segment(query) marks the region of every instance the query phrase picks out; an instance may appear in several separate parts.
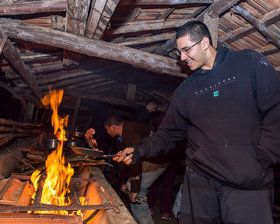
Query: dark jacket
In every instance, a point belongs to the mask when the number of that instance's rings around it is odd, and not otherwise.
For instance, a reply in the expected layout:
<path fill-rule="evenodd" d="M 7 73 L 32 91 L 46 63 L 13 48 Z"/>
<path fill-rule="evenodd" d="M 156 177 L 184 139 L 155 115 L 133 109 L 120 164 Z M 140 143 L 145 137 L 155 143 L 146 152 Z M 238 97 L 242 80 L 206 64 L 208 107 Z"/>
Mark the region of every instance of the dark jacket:
<path fill-rule="evenodd" d="M 187 164 L 198 172 L 232 186 L 248 189 L 259 189 L 272 184 L 273 176 L 271 165 L 279 161 L 280 157 L 280 77 L 265 57 L 253 50 L 233 51 L 219 47 L 212 71 L 200 69 L 196 71 L 177 88 L 164 120 L 158 131 L 151 137 L 144 140 L 135 150 L 133 160 L 150 157 L 160 154 L 164 154 L 169 150 L 173 148 L 175 143 L 187 135 L 188 141 L 187 152 Z"/>
<path fill-rule="evenodd" d="M 150 136 L 152 130 L 149 126 L 142 123 L 129 121 L 125 121 L 123 125 L 122 136 L 123 143 L 123 147 L 134 147 L 138 146 L 143 139 L 149 136 Z M 140 159 L 138 162 L 130 166 L 128 166 L 122 163 L 120 165 L 121 184 L 125 184 L 127 182 L 128 178 L 133 178 L 131 181 L 131 192 L 139 192 L 141 183 L 142 163 Z"/>
<path fill-rule="evenodd" d="M 149 125 L 150 121 L 150 114 L 148 110 L 147 110 L 145 106 L 142 106 L 138 108 L 137 109 L 134 113 L 134 114 L 131 119 L 131 121 L 139 122 Z"/>

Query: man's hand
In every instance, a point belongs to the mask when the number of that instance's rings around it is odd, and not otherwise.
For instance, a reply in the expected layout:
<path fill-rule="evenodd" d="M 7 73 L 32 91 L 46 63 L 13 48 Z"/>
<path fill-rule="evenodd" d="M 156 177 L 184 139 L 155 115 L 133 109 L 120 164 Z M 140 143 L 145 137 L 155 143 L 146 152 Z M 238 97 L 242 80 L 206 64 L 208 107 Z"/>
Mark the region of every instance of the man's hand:
<path fill-rule="evenodd" d="M 122 184 L 120 188 L 120 190 L 127 194 L 129 193 L 129 192 L 128 188 L 126 184 Z"/>
<path fill-rule="evenodd" d="M 130 202 L 135 203 L 137 202 L 136 199 L 138 195 L 138 193 L 136 192 L 130 192 L 129 194 L 129 198 Z"/>
<path fill-rule="evenodd" d="M 84 136 L 86 140 L 88 140 L 92 139 L 92 135 L 96 134 L 95 133 L 95 130 L 92 128 L 91 128 L 87 130 Z"/>
<path fill-rule="evenodd" d="M 113 158 L 113 160 L 119 162 L 123 162 L 127 165 L 130 165 L 132 163 L 132 159 L 133 155 L 130 153 L 134 152 L 134 148 L 126 148 L 122 151 L 120 151 L 116 154 L 117 156 Z"/>

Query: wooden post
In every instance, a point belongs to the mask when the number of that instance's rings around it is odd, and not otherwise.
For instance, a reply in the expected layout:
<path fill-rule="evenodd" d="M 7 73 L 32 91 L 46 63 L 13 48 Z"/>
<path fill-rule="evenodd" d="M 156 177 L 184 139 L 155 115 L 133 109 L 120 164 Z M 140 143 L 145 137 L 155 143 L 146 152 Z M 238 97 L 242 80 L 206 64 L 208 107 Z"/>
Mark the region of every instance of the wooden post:
<path fill-rule="evenodd" d="M 205 13 L 204 18 L 204 22 L 207 26 L 210 32 L 210 33 L 212 40 L 212 41 L 214 48 L 217 48 L 218 40 L 218 31 L 219 21 L 219 17 L 217 16 L 212 17 L 208 14 L 210 13 Z"/>
<path fill-rule="evenodd" d="M 4 35 L 0 43 L 0 56 L 1 54 L 3 49 L 5 45 L 7 38 L 7 37 L 8 36 Z"/>
<path fill-rule="evenodd" d="M 134 100 L 136 95 L 136 85 L 131 83 L 128 83 L 127 94 L 127 100 Z"/>
<path fill-rule="evenodd" d="M 24 116 L 24 122 L 31 122 L 32 120 L 34 109 L 34 104 L 32 103 L 27 103 L 26 110 Z"/>

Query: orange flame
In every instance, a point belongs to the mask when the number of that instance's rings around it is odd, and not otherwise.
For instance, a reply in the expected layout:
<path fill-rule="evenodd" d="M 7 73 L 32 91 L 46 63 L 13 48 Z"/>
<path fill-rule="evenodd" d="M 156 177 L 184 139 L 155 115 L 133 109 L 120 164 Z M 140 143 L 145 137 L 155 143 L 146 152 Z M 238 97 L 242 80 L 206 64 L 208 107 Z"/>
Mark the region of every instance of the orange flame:
<path fill-rule="evenodd" d="M 70 199 L 65 195 L 70 192 L 69 187 L 71 178 L 74 174 L 74 170 L 69 163 L 65 166 L 65 161 L 63 153 L 63 141 L 67 140 L 65 136 L 65 127 L 67 127 L 68 121 L 68 115 L 63 118 L 58 115 L 58 107 L 62 100 L 63 94 L 63 90 L 56 91 L 52 91 L 41 100 L 44 106 L 51 105 L 51 109 L 53 110 L 52 119 L 52 125 L 54 128 L 54 133 L 59 141 L 57 148 L 48 156 L 45 163 L 47 176 L 44 183 L 43 188 L 41 200 L 40 202 L 44 204 L 60 205 L 60 206 L 72 204 L 71 203 Z M 38 181 L 40 177 L 40 171 L 36 170 L 31 176 L 31 180 L 33 184 L 36 191 L 38 187 Z M 48 213 L 57 214 L 68 215 L 68 211 L 41 211 L 37 213 Z M 33 198 L 34 198 L 36 193 L 35 191 Z"/>

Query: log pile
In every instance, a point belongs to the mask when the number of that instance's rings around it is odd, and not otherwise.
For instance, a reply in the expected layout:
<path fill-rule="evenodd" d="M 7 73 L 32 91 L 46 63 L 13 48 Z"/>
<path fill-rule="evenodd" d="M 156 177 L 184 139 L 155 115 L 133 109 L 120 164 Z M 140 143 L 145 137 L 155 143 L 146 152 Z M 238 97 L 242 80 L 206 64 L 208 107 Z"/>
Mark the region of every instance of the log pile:
<path fill-rule="evenodd" d="M 41 133 L 42 124 L 36 124 L 20 122 L 15 121 L 11 120 L 3 119 L 5 118 L 0 118 L 0 147 L 1 147 L 5 145 L 10 141 L 16 138 L 23 137 L 27 137 L 37 135 Z"/>

